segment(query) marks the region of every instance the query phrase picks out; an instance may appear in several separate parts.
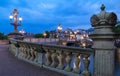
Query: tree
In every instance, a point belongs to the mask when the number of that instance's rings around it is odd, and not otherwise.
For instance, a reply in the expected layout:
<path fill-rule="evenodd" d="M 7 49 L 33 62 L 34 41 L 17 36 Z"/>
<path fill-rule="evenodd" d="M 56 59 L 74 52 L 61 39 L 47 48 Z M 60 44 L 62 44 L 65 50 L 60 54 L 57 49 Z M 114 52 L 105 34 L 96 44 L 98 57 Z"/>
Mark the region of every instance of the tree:
<path fill-rule="evenodd" d="M 50 32 L 49 31 L 45 31 L 46 35 L 47 33 L 46 38 L 48 38 L 50 37 Z"/>
<path fill-rule="evenodd" d="M 36 38 L 42 38 L 43 36 L 43 34 L 39 33 L 38 33 L 33 36 Z"/>
<path fill-rule="evenodd" d="M 117 23 L 114 28 L 114 32 L 118 34 L 120 34 L 120 21 L 117 21 Z M 120 38 L 118 37 L 115 41 L 114 45 L 117 47 L 120 47 Z"/>
<path fill-rule="evenodd" d="M 0 40 L 8 39 L 7 35 L 5 35 L 2 33 L 0 33 Z"/>
<path fill-rule="evenodd" d="M 120 34 L 120 21 L 117 21 L 117 23 L 114 28 L 114 32 Z"/>

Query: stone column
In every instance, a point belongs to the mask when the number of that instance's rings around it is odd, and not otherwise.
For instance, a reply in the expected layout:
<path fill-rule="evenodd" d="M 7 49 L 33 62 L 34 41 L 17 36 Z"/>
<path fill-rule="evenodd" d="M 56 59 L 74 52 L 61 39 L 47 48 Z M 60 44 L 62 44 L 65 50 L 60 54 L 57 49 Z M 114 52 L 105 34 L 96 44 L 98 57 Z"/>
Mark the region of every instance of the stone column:
<path fill-rule="evenodd" d="M 102 3 L 101 10 L 102 11 L 98 14 L 92 16 L 91 19 L 91 23 L 94 28 L 94 30 L 93 34 L 90 35 L 90 36 L 93 40 L 94 42 L 93 47 L 95 50 L 95 56 L 94 61 L 95 59 L 94 63 L 95 61 L 94 66 L 94 76 L 114 76 L 114 64 L 115 66 L 114 61 L 115 49 L 114 44 L 115 32 L 114 34 L 113 27 L 115 26 L 117 19 L 117 17 L 115 13 L 111 12 L 107 12 L 105 11 L 105 7 Z"/>

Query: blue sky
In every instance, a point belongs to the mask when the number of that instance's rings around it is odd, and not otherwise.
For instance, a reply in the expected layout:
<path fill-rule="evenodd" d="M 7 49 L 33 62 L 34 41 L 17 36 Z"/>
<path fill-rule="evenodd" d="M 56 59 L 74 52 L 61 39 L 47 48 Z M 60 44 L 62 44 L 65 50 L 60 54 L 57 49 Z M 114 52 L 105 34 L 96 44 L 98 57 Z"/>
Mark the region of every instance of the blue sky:
<path fill-rule="evenodd" d="M 100 8 L 101 4 L 104 4 L 106 7 L 106 11 L 111 12 L 115 12 L 117 15 L 119 20 L 120 16 L 120 0 L 0 0 L 0 32 L 7 34 L 13 31 L 13 27 L 14 26 L 10 25 L 9 14 L 13 12 L 14 8 L 17 8 L 19 12 L 19 16 L 22 16 L 23 20 L 22 22 L 22 26 L 19 26 L 18 29 L 23 29 L 27 32 L 37 33 L 42 32 L 43 32 L 46 30 L 52 30 L 57 29 L 58 24 L 62 24 L 63 29 L 65 29 L 69 28 L 74 30 L 75 29 L 81 28 L 82 29 L 86 29 L 91 28 L 90 19 L 90 18 L 92 15 L 100 12 Z"/>

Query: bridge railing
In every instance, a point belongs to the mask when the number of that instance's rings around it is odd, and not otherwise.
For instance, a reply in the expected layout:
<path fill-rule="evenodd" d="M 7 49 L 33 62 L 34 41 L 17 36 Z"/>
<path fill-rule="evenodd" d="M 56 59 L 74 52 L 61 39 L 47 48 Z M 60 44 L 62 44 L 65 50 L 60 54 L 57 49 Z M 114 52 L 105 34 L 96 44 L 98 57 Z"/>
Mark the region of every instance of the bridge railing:
<path fill-rule="evenodd" d="M 89 71 L 89 66 L 91 62 L 90 57 L 94 55 L 94 50 L 89 48 L 72 47 L 56 45 L 48 44 L 41 44 L 37 43 L 27 42 L 11 39 L 10 40 L 10 44 L 11 42 L 10 48 L 11 52 L 17 57 L 28 62 L 36 65 L 42 67 L 52 70 L 65 74 L 71 76 L 78 76 L 76 75 L 80 76 L 81 75 L 86 76 L 90 76 L 91 74 L 90 69 Z M 80 68 L 83 67 L 82 69 Z"/>

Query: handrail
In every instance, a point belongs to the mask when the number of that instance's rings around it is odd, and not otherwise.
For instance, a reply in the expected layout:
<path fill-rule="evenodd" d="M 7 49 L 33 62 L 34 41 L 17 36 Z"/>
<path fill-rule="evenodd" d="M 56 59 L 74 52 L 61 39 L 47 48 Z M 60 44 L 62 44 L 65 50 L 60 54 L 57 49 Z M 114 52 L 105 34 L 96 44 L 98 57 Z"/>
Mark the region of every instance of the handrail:
<path fill-rule="evenodd" d="M 52 50 L 58 49 L 66 51 L 73 52 L 73 49 L 75 53 L 88 54 L 93 54 L 94 50 L 93 52 L 93 49 L 89 48 L 83 48 L 79 47 L 67 46 L 58 45 L 46 44 L 42 44 L 42 47 L 45 48 L 49 48 L 54 49 Z"/>

